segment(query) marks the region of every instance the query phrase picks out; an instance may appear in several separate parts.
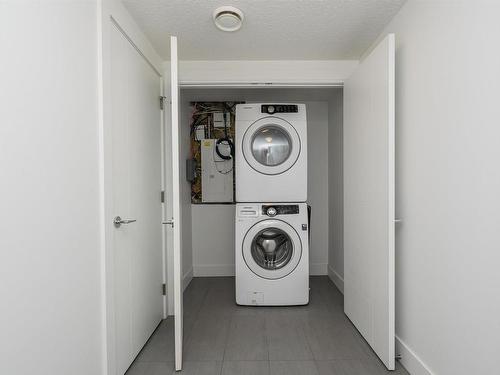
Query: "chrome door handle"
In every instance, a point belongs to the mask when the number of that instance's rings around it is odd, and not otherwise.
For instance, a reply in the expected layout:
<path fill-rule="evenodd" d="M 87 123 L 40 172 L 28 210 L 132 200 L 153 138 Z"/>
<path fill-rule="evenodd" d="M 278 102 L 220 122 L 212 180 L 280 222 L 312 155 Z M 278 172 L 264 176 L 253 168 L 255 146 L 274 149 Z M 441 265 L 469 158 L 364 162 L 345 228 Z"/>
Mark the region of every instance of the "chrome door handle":
<path fill-rule="evenodd" d="M 114 225 L 118 228 L 119 227 L 123 224 L 127 224 L 132 223 L 138 221 L 135 219 L 123 219 L 119 216 L 116 216 L 113 220 Z"/>
<path fill-rule="evenodd" d="M 174 220 L 172 217 L 171 219 L 166 221 L 162 222 L 162 224 L 169 225 L 171 225 L 172 229 L 174 226 Z"/>
<path fill-rule="evenodd" d="M 393 222 L 398 223 L 400 223 L 404 220 L 397 218 L 393 220 L 395 221 Z"/>

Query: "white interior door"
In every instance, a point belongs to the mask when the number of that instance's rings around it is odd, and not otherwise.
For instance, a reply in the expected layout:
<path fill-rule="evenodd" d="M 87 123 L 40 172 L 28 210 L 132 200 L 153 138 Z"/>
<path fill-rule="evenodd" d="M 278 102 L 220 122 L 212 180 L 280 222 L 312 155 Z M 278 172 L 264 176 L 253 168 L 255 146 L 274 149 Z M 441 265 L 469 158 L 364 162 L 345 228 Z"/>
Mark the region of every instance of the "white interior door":
<path fill-rule="evenodd" d="M 113 291 L 116 368 L 117 374 L 124 374 L 127 369 L 162 319 L 163 304 L 162 297 L 162 270 L 161 177 L 161 111 L 159 105 L 159 96 L 161 92 L 161 77 L 129 41 L 127 37 L 113 24 L 111 28 L 110 43 L 111 104 L 112 192 L 112 209 L 110 221 L 120 217 L 123 222 L 114 224 L 113 237 Z"/>
<path fill-rule="evenodd" d="M 344 91 L 344 234 L 344 286 L 345 312 L 389 370 L 393 370 L 395 366 L 395 221 L 395 76 L 395 36 L 390 34 L 363 60 L 350 78 L 345 82 Z"/>
<path fill-rule="evenodd" d="M 181 224 L 182 222 L 180 204 L 180 185 L 181 187 L 179 148 L 180 137 L 179 120 L 179 97 L 178 74 L 177 37 L 171 37 L 171 113 L 172 117 L 171 122 L 171 140 L 172 162 L 172 182 L 173 244 L 174 301 L 175 342 L 175 365 L 176 371 L 182 370 L 183 346 L 183 312 L 182 263 Z"/>

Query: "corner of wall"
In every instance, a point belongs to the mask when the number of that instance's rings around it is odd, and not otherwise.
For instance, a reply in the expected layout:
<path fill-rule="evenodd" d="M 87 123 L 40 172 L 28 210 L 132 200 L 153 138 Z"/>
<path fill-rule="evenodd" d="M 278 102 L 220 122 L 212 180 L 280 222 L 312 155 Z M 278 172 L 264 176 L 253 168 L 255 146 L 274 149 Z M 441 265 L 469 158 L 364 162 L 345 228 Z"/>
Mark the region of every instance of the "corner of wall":
<path fill-rule="evenodd" d="M 310 275 L 317 276 L 327 275 L 328 271 L 327 272 L 328 264 L 326 263 L 311 263 L 309 269 L 310 267 Z"/>
<path fill-rule="evenodd" d="M 204 277 L 235 276 L 235 267 L 234 263 L 232 264 L 194 264 L 194 273 L 195 277 Z"/>
<path fill-rule="evenodd" d="M 407 344 L 399 337 L 396 334 L 396 353 L 401 356 L 400 363 L 410 374 L 415 375 L 434 375 L 434 374 L 421 359 L 413 350 L 409 348 Z"/>
<path fill-rule="evenodd" d="M 183 287 L 183 291 L 188 287 L 193 278 L 193 267 L 191 267 L 184 273 L 182 283 Z"/>
<path fill-rule="evenodd" d="M 344 280 L 335 270 L 331 265 L 328 265 L 328 275 L 330 279 L 341 293 L 344 294 Z"/>
<path fill-rule="evenodd" d="M 329 153 L 329 164 L 328 168 L 329 178 L 329 240 L 328 263 L 328 276 L 340 291 L 343 293 L 344 288 L 343 271 L 343 173 L 342 169 L 343 137 L 343 94 L 342 90 L 337 90 L 329 103 L 329 130 L 328 135 L 330 147 L 333 152 Z"/>

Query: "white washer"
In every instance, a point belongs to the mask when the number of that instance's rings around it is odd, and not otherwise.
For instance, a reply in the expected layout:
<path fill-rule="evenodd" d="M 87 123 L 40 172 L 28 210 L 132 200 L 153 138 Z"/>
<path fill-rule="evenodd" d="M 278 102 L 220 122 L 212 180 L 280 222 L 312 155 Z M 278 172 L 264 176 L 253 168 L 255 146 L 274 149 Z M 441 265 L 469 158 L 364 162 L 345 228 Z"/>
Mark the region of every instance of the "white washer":
<path fill-rule="evenodd" d="M 236 268 L 236 302 L 240 305 L 303 305 L 309 303 L 309 228 L 307 203 L 251 203 L 249 204 L 236 204 L 235 260 Z"/>
<path fill-rule="evenodd" d="M 236 141 L 235 148 L 236 198 L 236 202 L 305 202 L 307 198 L 307 132 L 306 109 L 305 104 L 260 104 L 240 104 L 236 106 Z"/>

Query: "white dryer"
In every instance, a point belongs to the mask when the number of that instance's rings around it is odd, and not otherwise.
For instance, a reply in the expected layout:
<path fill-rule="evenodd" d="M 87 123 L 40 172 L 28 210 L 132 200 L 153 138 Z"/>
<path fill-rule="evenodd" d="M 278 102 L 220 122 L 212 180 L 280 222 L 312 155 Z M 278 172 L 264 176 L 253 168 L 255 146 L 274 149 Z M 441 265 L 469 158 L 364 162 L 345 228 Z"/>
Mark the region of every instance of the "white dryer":
<path fill-rule="evenodd" d="M 236 204 L 236 244 L 235 249 L 236 303 L 240 305 L 303 305 L 309 303 L 309 229 L 307 204 L 303 203 L 255 203 L 253 204 Z"/>
<path fill-rule="evenodd" d="M 236 202 L 305 202 L 307 198 L 307 132 L 306 109 L 305 104 L 260 104 L 240 104 L 236 106 L 236 141 L 235 148 Z"/>

